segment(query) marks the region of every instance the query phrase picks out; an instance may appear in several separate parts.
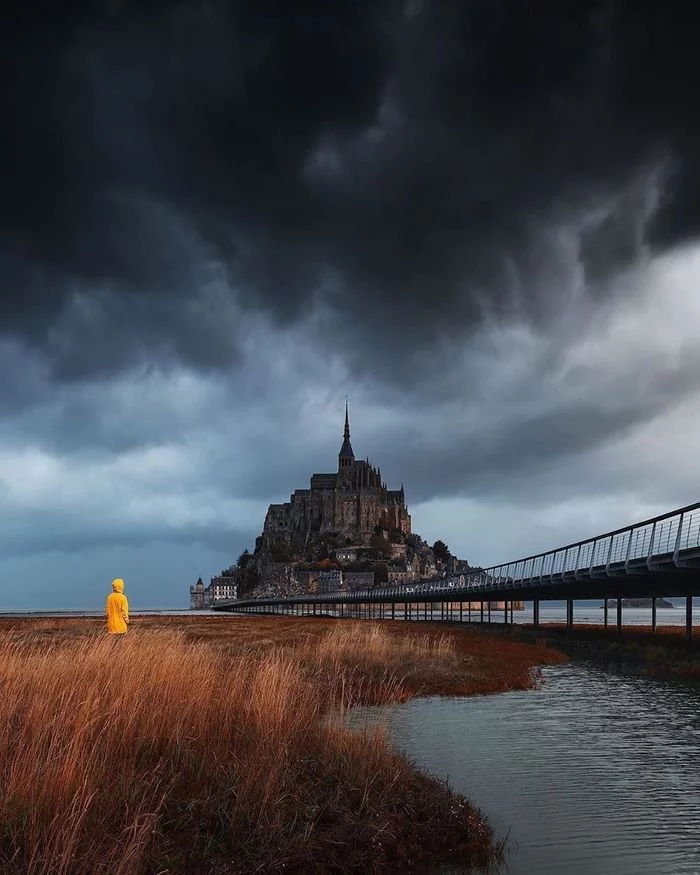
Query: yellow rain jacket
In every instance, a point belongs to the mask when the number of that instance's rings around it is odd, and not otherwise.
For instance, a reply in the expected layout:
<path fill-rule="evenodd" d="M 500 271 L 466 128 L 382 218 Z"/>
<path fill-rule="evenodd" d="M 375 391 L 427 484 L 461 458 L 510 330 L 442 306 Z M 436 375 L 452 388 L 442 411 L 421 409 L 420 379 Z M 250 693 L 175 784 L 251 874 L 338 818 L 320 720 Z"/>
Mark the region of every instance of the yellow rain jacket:
<path fill-rule="evenodd" d="M 113 592 L 108 595 L 106 603 L 107 629 L 110 634 L 122 634 L 126 633 L 129 620 L 128 613 L 128 602 L 126 597 L 123 593 L 124 587 L 124 581 L 121 579 L 115 579 L 112 583 Z"/>

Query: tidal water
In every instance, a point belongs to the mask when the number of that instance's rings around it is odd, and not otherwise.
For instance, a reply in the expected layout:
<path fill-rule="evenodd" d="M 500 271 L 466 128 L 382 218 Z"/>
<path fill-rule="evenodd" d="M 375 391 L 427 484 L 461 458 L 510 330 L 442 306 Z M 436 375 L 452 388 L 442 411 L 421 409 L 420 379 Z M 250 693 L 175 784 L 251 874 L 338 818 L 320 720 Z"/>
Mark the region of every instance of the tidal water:
<path fill-rule="evenodd" d="M 582 604 L 574 604 L 574 624 L 585 624 L 604 625 L 604 612 L 600 600 L 592 601 Z M 685 606 L 679 604 L 673 608 L 657 608 L 657 626 L 684 626 L 686 621 Z M 623 626 L 651 626 L 652 622 L 651 608 L 623 608 Z M 551 605 L 542 601 L 540 609 L 540 621 L 541 625 L 552 624 L 564 624 L 566 620 L 566 608 L 562 605 Z M 526 602 L 524 610 L 513 611 L 513 622 L 519 624 L 531 624 L 533 620 L 532 602 Z M 493 609 L 491 613 L 491 621 L 493 625 L 505 623 L 505 611 Z M 693 626 L 700 626 L 700 605 L 695 604 L 693 611 Z M 608 608 L 608 622 L 610 627 L 616 626 L 616 608 Z M 405 619 L 403 607 L 397 605 L 395 612 L 396 619 Z M 440 619 L 440 607 L 437 603 L 433 608 L 433 619 Z M 480 612 L 476 610 L 471 613 L 472 622 L 480 623 Z M 463 622 L 467 623 L 468 613 L 465 607 L 463 614 Z M 454 607 L 453 614 L 454 619 L 458 620 L 458 608 Z M 420 619 L 424 616 L 421 606 Z M 415 621 L 415 608 L 412 616 Z M 485 623 L 488 616 L 485 610 Z M 508 616 L 510 623 L 510 612 Z"/>
<path fill-rule="evenodd" d="M 465 794 L 485 814 L 499 835 L 508 837 L 508 858 L 503 873 L 574 875 L 693 875 L 700 873 L 700 689 L 611 673 L 579 663 L 543 669 L 544 683 L 540 690 L 481 697 L 419 699 L 388 709 L 359 708 L 352 716 L 352 726 L 385 721 L 390 740 L 425 772 L 448 779 L 453 788 Z"/>
<path fill-rule="evenodd" d="M 591 601 L 590 603 L 574 606 L 574 623 L 603 625 L 604 621 L 604 612 L 600 601 Z M 662 626 L 684 626 L 686 622 L 685 606 L 679 604 L 673 608 L 657 608 L 657 625 Z M 642 626 L 652 626 L 652 608 L 623 608 L 623 625 Z M 549 606 L 543 601 L 540 610 L 540 623 L 566 623 L 566 608 L 562 606 Z M 532 603 L 526 603 L 525 610 L 513 612 L 514 623 L 533 623 Z M 700 606 L 694 604 L 693 617 L 693 626 L 700 626 Z M 608 624 L 613 627 L 616 623 L 616 608 L 610 607 L 608 613 Z M 492 622 L 504 622 L 504 611 L 492 612 Z"/>

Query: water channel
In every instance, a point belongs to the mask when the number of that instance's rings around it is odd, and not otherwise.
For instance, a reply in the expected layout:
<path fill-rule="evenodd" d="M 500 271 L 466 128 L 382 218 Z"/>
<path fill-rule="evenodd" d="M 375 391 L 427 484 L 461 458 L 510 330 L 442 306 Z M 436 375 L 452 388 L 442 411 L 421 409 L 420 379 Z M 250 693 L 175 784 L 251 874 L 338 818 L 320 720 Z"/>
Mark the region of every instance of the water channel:
<path fill-rule="evenodd" d="M 387 709 L 359 708 L 352 717 L 353 726 L 385 721 L 390 740 L 424 771 L 446 779 L 484 812 L 500 836 L 508 834 L 508 861 L 503 871 L 515 875 L 550 873 L 570 875 L 695 875 L 700 872 L 700 689 L 606 671 L 576 662 L 543 669 L 544 683 L 539 690 L 469 698 L 424 698 Z"/>

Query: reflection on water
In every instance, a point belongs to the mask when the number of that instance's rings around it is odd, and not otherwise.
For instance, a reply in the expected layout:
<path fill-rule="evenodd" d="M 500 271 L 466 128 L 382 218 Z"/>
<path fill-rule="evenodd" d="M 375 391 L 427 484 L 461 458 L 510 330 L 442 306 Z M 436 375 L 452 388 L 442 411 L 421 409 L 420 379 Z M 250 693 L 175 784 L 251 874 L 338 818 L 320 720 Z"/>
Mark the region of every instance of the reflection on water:
<path fill-rule="evenodd" d="M 448 779 L 453 787 L 468 796 L 488 817 L 498 834 L 509 834 L 508 873 L 570 873 L 574 875 L 680 875 L 700 872 L 700 690 L 674 686 L 645 678 L 620 676 L 577 664 L 544 668 L 545 684 L 541 690 L 482 697 L 420 699 L 383 711 L 391 740 L 425 771 Z M 378 719 L 378 709 L 366 708 L 355 711 L 351 721 L 355 726 Z"/>

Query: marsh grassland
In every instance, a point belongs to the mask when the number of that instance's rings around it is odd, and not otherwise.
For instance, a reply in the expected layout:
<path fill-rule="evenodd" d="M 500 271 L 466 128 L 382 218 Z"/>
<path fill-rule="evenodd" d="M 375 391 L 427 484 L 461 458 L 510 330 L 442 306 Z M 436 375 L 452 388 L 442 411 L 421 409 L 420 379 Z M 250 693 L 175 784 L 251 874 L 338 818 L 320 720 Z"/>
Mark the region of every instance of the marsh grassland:
<path fill-rule="evenodd" d="M 469 695 L 527 688 L 538 683 L 536 666 L 565 660 L 551 648 L 460 629 L 444 630 L 432 625 L 254 617 L 136 618 L 127 637 L 107 638 L 101 622 L 89 619 L 0 619 L 0 871 L 11 873 L 99 873 L 374 872 L 425 871 L 428 865 L 451 862 L 488 869 L 501 861 L 504 847 L 480 813 L 445 784 L 423 775 L 390 747 L 381 730 L 355 733 L 331 716 L 354 705 L 399 702 L 424 694 Z"/>

